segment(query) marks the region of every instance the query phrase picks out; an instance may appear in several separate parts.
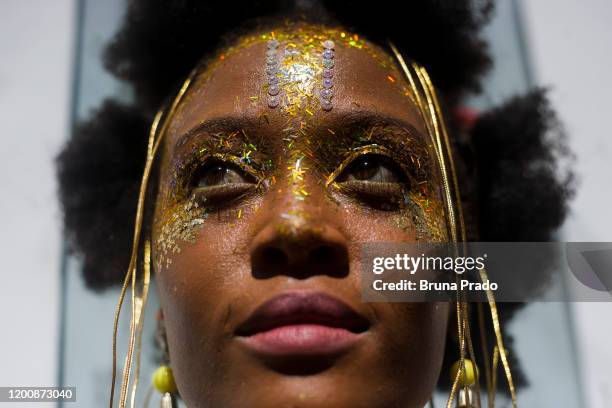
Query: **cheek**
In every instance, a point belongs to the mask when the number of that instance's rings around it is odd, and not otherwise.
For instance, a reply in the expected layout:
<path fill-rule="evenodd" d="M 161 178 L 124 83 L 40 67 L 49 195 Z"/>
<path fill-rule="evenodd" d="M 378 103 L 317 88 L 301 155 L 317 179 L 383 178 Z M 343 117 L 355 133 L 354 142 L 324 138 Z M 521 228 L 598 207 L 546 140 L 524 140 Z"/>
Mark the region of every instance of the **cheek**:
<path fill-rule="evenodd" d="M 157 270 L 157 279 L 172 361 L 177 367 L 177 379 L 180 383 L 189 384 L 194 381 L 187 378 L 181 381 L 181 374 L 187 373 L 194 378 L 211 378 L 218 362 L 208 358 L 194 358 L 210 351 L 222 348 L 224 342 L 230 341 L 232 334 L 229 323 L 233 301 L 248 294 L 248 285 L 250 273 L 249 255 L 247 249 L 247 224 L 243 222 L 224 222 L 230 217 L 235 221 L 240 221 L 232 214 L 209 214 L 204 224 L 197 228 L 193 242 L 179 242 L 175 253 L 171 254 L 169 265 Z M 206 365 L 200 364 L 206 360 Z"/>
<path fill-rule="evenodd" d="M 375 333 L 381 337 L 380 341 L 385 345 L 385 351 L 380 357 L 385 360 L 383 366 L 393 371 L 390 375 L 398 376 L 409 384 L 413 384 L 410 391 L 423 394 L 418 398 L 425 402 L 428 398 L 428 393 L 423 391 L 435 388 L 443 361 L 449 312 L 449 303 L 387 303 L 378 305 L 377 312 L 383 327 Z"/>
<path fill-rule="evenodd" d="M 247 226 L 245 222 L 229 223 L 219 222 L 213 218 L 217 214 L 211 214 L 203 225 L 196 229 L 192 242 L 183 241 L 178 243 L 175 252 L 160 258 L 171 261 L 157 271 L 160 288 L 168 305 L 173 304 L 184 313 L 206 314 L 214 313 L 219 298 L 226 299 L 234 293 L 241 293 L 243 283 L 250 274 L 250 269 L 248 249 Z"/>
<path fill-rule="evenodd" d="M 376 339 L 371 343 L 384 345 L 384 352 L 377 355 L 376 365 L 385 369 L 384 375 L 388 378 L 400 378 L 411 386 L 402 387 L 414 395 L 404 397 L 425 402 L 430 396 L 422 390 L 430 390 L 434 388 L 439 376 L 444 353 L 450 307 L 449 303 L 424 303 L 390 302 L 390 303 L 371 303 L 377 317 L 377 329 L 372 332 Z M 361 251 L 360 243 L 385 242 L 383 243 L 414 242 L 424 237 L 431 237 L 432 224 L 440 231 L 445 231 L 443 212 L 430 212 L 427 219 L 420 217 L 406 209 L 404 213 L 393 212 L 371 211 L 353 203 L 347 203 L 342 212 L 343 223 L 352 242 L 351 270 L 356 274 L 360 274 L 359 255 Z M 445 236 L 444 232 L 437 236 Z"/>
<path fill-rule="evenodd" d="M 367 208 L 352 201 L 343 200 L 340 214 L 343 226 L 349 236 L 354 254 L 351 258 L 357 261 L 362 243 L 372 243 L 376 242 L 389 243 L 427 241 L 437 241 L 446 236 L 445 230 L 446 226 L 443 210 L 439 211 L 426 211 L 410 197 L 410 203 L 401 206 L 398 211 L 379 211 Z"/>

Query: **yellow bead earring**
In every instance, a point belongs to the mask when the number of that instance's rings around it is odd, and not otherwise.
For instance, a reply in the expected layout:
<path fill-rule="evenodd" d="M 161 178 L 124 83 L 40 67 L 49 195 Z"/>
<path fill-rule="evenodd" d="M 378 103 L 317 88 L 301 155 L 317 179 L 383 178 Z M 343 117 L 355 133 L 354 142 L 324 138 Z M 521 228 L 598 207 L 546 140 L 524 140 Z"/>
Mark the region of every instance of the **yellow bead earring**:
<path fill-rule="evenodd" d="M 175 408 L 177 407 L 175 395 L 177 389 L 172 370 L 168 365 L 162 365 L 156 369 L 152 378 L 153 387 L 162 394 L 160 408 Z"/>
<path fill-rule="evenodd" d="M 172 369 L 169 364 L 170 358 L 166 338 L 165 326 L 162 311 L 160 310 L 157 315 L 157 321 L 156 340 L 162 353 L 162 359 L 163 363 L 154 371 L 152 378 L 152 387 L 162 394 L 160 408 L 177 408 L 177 388 Z"/>
<path fill-rule="evenodd" d="M 458 384 L 460 387 L 457 400 L 457 408 L 472 408 L 481 405 L 476 401 L 477 399 L 473 392 L 472 387 L 476 384 L 478 377 L 478 368 L 471 360 L 466 358 L 467 359 L 460 360 L 454 363 L 451 368 L 451 381 L 459 375 Z"/>

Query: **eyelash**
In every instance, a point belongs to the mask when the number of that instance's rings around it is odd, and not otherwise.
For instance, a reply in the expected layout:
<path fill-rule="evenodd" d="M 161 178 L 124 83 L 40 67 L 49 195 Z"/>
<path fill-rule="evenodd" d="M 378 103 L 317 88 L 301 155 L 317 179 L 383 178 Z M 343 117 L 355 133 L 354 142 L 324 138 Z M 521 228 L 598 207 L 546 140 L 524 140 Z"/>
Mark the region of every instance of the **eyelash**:
<path fill-rule="evenodd" d="M 342 173 L 338 177 L 339 182 L 352 176 L 356 180 L 372 183 L 399 183 L 404 182 L 406 178 L 401 169 L 393 160 L 386 156 L 378 154 L 366 153 L 359 156 L 352 160 Z M 395 180 L 383 180 L 386 178 L 395 178 Z M 359 171 L 363 173 L 358 175 Z"/>
<path fill-rule="evenodd" d="M 355 152 L 341 163 L 337 170 L 330 175 L 327 186 L 333 181 L 340 191 L 364 203 L 369 206 L 383 210 L 394 210 L 402 199 L 402 194 L 411 189 L 413 182 L 410 173 L 395 161 L 383 146 L 366 146 Z M 185 186 L 188 192 L 193 193 L 196 199 L 203 204 L 213 208 L 221 208 L 236 204 L 252 195 L 263 179 L 263 175 L 255 176 L 255 170 L 241 162 L 240 158 L 226 155 L 215 154 L 203 159 L 199 158 L 189 166 L 182 172 L 187 174 Z M 210 185 L 199 185 L 203 178 L 208 176 L 204 173 L 216 167 L 227 173 L 213 176 L 222 178 L 212 180 Z M 223 183 L 223 178 L 227 177 L 230 171 L 244 180 L 244 182 L 229 182 Z M 364 177 L 355 176 L 355 171 L 365 171 Z M 363 169 L 358 169 L 358 165 L 364 165 Z M 384 179 L 395 178 L 389 182 Z M 382 180 L 371 180 L 378 178 Z"/>
<path fill-rule="evenodd" d="M 384 148 L 377 146 L 367 146 L 347 158 L 330 177 L 328 185 L 333 182 L 341 192 L 373 208 L 386 211 L 397 209 L 402 200 L 403 193 L 410 191 L 414 182 L 411 175 L 391 157 Z M 365 170 L 370 171 L 368 179 L 355 177 L 354 173 L 360 164 L 365 164 Z M 383 179 L 392 176 L 396 179 L 389 182 Z M 372 180 L 380 177 L 383 180 Z M 366 166 L 369 161 L 370 167 Z"/>
<path fill-rule="evenodd" d="M 190 172 L 186 179 L 186 190 L 192 193 L 196 199 L 208 207 L 218 209 L 236 204 L 252 195 L 260 179 L 255 175 L 256 171 L 247 165 L 241 164 L 239 158 L 228 157 L 224 155 L 221 157 L 214 155 L 201 160 L 190 168 L 196 168 Z M 211 176 L 206 174 L 209 170 L 217 170 L 219 169 L 226 174 L 212 176 L 226 178 L 231 170 L 245 182 L 234 182 L 224 183 L 223 179 L 219 180 L 209 180 L 212 184 L 205 185 L 201 185 L 202 180 L 206 177 Z"/>

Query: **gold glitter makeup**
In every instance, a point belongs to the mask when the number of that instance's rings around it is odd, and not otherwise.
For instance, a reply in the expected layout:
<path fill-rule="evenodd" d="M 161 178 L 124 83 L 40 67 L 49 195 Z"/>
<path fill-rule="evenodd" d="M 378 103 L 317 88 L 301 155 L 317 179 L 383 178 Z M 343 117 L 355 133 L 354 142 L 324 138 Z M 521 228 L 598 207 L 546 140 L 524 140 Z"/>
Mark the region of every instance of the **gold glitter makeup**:
<path fill-rule="evenodd" d="M 267 158 L 267 150 L 260 140 L 251 137 L 242 129 L 229 132 L 221 131 L 204 131 L 196 133 L 177 147 L 175 157 L 168 160 L 168 168 L 172 169 L 167 183 L 158 194 L 158 205 L 161 210 L 156 219 L 156 228 L 159 237 L 154 242 L 158 266 L 170 267 L 172 256 L 181 252 L 180 243 L 193 243 L 197 234 L 207 217 L 234 202 L 239 202 L 267 186 L 266 175 L 272 167 L 272 160 Z M 219 165 L 233 165 L 236 171 L 240 171 L 241 176 L 247 178 L 244 183 L 227 186 L 222 185 L 199 189 L 196 184 L 202 170 L 215 163 Z M 227 218 L 232 218 L 228 211 L 237 219 L 242 218 L 243 208 L 226 211 Z"/>
<path fill-rule="evenodd" d="M 413 136 L 415 131 L 388 124 L 378 124 L 370 125 L 358 123 L 358 128 L 335 132 L 334 143 L 322 143 L 315 154 L 321 162 L 334 163 L 334 157 L 344 157 L 343 161 L 334 169 L 321 169 L 328 174 L 326 184 L 335 190 L 358 199 L 362 196 L 378 196 L 381 200 L 380 209 L 397 211 L 394 224 L 408 233 L 415 232 L 416 240 L 423 241 L 440 242 L 446 240 L 446 223 L 440 193 L 440 183 L 437 177 L 431 150 L 420 137 Z M 353 183 L 346 183 L 339 179 L 357 159 L 364 156 L 386 158 L 398 166 L 406 180 L 402 183 L 381 183 L 371 182 L 358 187 Z"/>
<path fill-rule="evenodd" d="M 156 249 L 157 257 L 156 255 L 157 270 L 161 270 L 170 266 L 172 262 L 172 256 L 178 254 L 181 250 L 180 243 L 194 243 L 196 235 L 197 228 L 204 224 L 207 215 L 203 207 L 201 207 L 196 199 L 192 196 L 185 204 L 180 206 L 165 218 L 159 229 L 158 235 L 154 243 Z"/>
<path fill-rule="evenodd" d="M 305 164 L 305 158 L 311 155 L 308 138 L 312 137 L 312 118 L 318 109 L 329 111 L 331 107 L 331 87 L 324 88 L 322 84 L 324 77 L 323 71 L 333 67 L 333 51 L 334 43 L 326 38 L 325 34 L 309 26 L 296 26 L 295 29 L 270 33 L 271 38 L 267 40 L 266 63 L 267 81 L 264 88 L 268 95 L 268 107 L 272 109 L 278 107 L 283 110 L 287 118 L 283 131 L 287 160 L 288 180 L 290 191 L 295 202 L 305 201 L 310 194 L 306 186 L 305 176 L 310 169 Z M 292 233 L 308 216 L 298 205 L 293 207 L 282 215 L 286 222 L 283 227 L 288 229 L 285 233 Z"/>
<path fill-rule="evenodd" d="M 265 107 L 260 116 L 260 123 L 270 123 L 265 111 L 281 113 L 285 121 L 281 131 L 284 149 L 281 155 L 270 155 L 261 136 L 248 138 L 243 126 L 232 131 L 206 132 L 179 147 L 182 152 L 180 159 L 167 161 L 171 174 L 166 185 L 161 186 L 158 198 L 159 213 L 155 224 L 161 235 L 155 244 L 156 253 L 161 258 L 160 263 L 167 266 L 169 257 L 179 252 L 181 242 L 192 242 L 209 215 L 219 210 L 205 196 L 194 194 L 193 180 L 201 169 L 213 160 L 233 166 L 252 179 L 253 188 L 238 197 L 261 193 L 281 180 L 286 181 L 293 201 L 281 216 L 285 220 L 283 233 L 292 233 L 310 217 L 302 204 L 311 196 L 307 179 L 313 176 L 321 178 L 323 186 L 349 195 L 358 193 L 345 185 L 325 183 L 345 159 L 361 149 L 357 155 L 382 154 L 381 148 L 386 147 L 384 155 L 400 165 L 404 173 L 413 178 L 408 186 L 400 190 L 390 205 L 398 214 L 394 224 L 408 232 L 415 231 L 418 240 L 444 240 L 444 213 L 438 193 L 439 187 L 435 172 L 428 174 L 429 152 L 408 133 L 391 131 L 385 127 L 367 126 L 362 129 L 360 138 L 347 141 L 342 129 L 332 127 L 321 129 L 322 116 L 333 110 L 335 69 L 343 64 L 336 55 L 337 47 L 354 48 L 363 51 L 387 71 L 386 78 L 398 92 L 414 101 L 410 88 L 404 81 L 398 80 L 401 76 L 390 55 L 356 35 L 337 29 L 298 23 L 288 23 L 275 30 L 242 37 L 199 70 L 196 79 L 196 90 L 204 87 L 217 69 L 221 69 L 231 55 L 255 44 L 265 44 L 262 68 L 265 73 L 260 93 L 248 96 L 247 105 Z M 245 207 L 237 205 L 227 211 L 236 220 L 243 219 Z M 180 122 L 189 99 L 189 94 L 177 110 L 175 121 Z M 404 143 L 390 142 L 404 138 Z M 280 159 L 278 163 L 273 162 L 272 157 Z"/>
<path fill-rule="evenodd" d="M 335 53 L 336 41 L 343 46 L 355 48 L 365 51 L 389 72 L 387 78 L 403 95 L 415 100 L 408 87 L 396 79 L 400 75 L 390 57 L 354 34 L 348 34 L 344 31 L 308 25 L 293 25 L 261 36 L 268 41 L 267 46 L 266 72 L 268 80 L 263 89 L 268 92 L 268 105 L 271 109 L 279 106 L 287 114 L 288 120 L 283 132 L 290 163 L 287 168 L 290 172 L 289 183 L 295 202 L 304 201 L 309 195 L 304 180 L 306 169 L 304 162 L 307 157 L 310 162 L 323 162 L 313 150 L 318 145 L 337 146 L 337 137 L 317 141 L 316 126 L 312 117 L 317 109 L 328 111 L 332 110 L 334 68 L 337 64 Z M 416 229 L 417 239 L 441 241 L 445 238 L 445 228 L 439 226 L 445 223 L 443 211 L 439 211 L 439 197 L 429 191 L 432 180 L 421 181 L 417 191 L 404 191 L 404 198 L 398 200 L 401 210 L 395 224 L 405 230 Z M 308 216 L 298 208 L 284 215 L 289 222 L 299 223 L 299 217 Z M 419 157 L 413 155 L 409 158 L 418 165 Z M 335 130 L 328 129 L 330 134 L 335 135 Z M 333 170 L 327 169 L 328 178 Z M 350 149 L 344 155 L 349 155 Z"/>

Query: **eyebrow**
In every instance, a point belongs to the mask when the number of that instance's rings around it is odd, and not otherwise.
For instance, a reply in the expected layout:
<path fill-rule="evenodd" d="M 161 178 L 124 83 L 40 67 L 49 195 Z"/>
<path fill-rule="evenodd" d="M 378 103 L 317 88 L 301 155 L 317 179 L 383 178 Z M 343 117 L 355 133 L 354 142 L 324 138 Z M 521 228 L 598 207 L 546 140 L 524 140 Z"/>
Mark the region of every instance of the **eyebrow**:
<path fill-rule="evenodd" d="M 378 125 L 391 125 L 405 130 L 410 135 L 421 139 L 422 141 L 427 142 L 429 139 L 412 124 L 396 117 L 375 112 L 367 111 L 363 111 L 359 112 L 349 112 L 338 115 L 337 120 L 344 127 L 370 127 Z"/>
<path fill-rule="evenodd" d="M 204 133 L 210 133 L 228 131 L 242 129 L 253 129 L 259 127 L 263 122 L 268 124 L 265 114 L 256 118 L 248 117 L 229 116 L 210 119 L 200 123 L 178 137 L 174 146 L 175 148 L 179 148 L 193 138 Z M 412 136 L 417 137 L 426 142 L 428 139 L 412 124 L 396 117 L 375 112 L 364 112 L 350 112 L 337 114 L 330 122 L 325 122 L 328 126 L 335 122 L 339 122 L 342 127 L 366 127 L 380 125 L 391 125 L 403 129 Z"/>
<path fill-rule="evenodd" d="M 262 120 L 266 119 L 262 117 L 256 119 L 245 117 L 235 117 L 229 116 L 227 117 L 214 118 L 205 121 L 195 126 L 186 132 L 177 137 L 174 148 L 179 148 L 186 144 L 193 138 L 200 135 L 233 130 L 244 129 L 252 129 L 260 125 Z"/>

